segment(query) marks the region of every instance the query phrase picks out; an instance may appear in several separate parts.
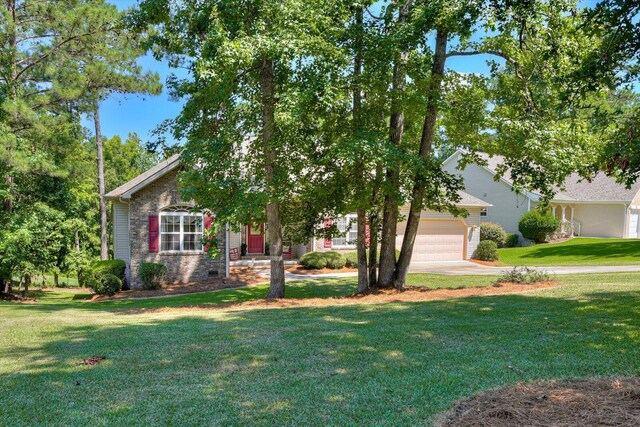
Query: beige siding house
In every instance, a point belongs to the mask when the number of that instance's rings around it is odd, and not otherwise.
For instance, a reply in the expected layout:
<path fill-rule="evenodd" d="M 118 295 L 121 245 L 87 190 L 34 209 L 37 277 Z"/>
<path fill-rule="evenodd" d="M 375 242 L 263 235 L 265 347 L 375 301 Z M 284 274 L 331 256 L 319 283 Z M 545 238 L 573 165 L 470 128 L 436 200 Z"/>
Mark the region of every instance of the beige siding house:
<path fill-rule="evenodd" d="M 418 229 L 412 258 L 412 262 L 454 261 L 472 258 L 479 242 L 479 235 L 480 215 L 482 210 L 491 207 L 491 204 L 470 195 L 464 192 L 460 192 L 461 200 L 457 203 L 458 207 L 464 208 L 468 213 L 467 217 L 455 217 L 448 212 L 439 212 L 425 209 L 421 214 L 421 222 Z M 355 250 L 356 233 L 355 226 L 356 214 L 349 214 L 333 221 L 345 235 L 328 240 L 316 239 L 313 245 L 315 251 L 324 251 L 333 250 L 347 252 Z M 401 247 L 406 226 L 406 221 L 404 220 L 398 223 L 396 239 L 396 247 L 399 251 Z M 404 206 L 400 208 L 400 217 L 407 218 L 409 211 L 409 206 Z"/>
<path fill-rule="evenodd" d="M 565 235 L 575 235 L 591 237 L 632 238 L 640 238 L 640 181 L 628 189 L 611 178 L 600 173 L 588 182 L 575 174 L 567 179 L 563 185 L 563 189 L 556 194 L 550 205 L 554 213 L 562 225 L 561 233 Z M 465 183 L 465 191 L 494 205 L 482 214 L 481 221 L 498 223 L 504 227 L 507 232 L 517 233 L 519 218 L 526 212 L 537 205 L 540 196 L 535 193 L 516 194 L 512 189 L 512 185 L 508 178 L 503 177 L 496 180 L 498 166 L 504 162 L 504 158 L 497 156 L 490 157 L 481 153 L 488 165 L 469 164 L 462 171 L 457 168 L 463 153 L 458 151 L 443 162 L 443 168 L 450 173 L 461 174 Z"/>

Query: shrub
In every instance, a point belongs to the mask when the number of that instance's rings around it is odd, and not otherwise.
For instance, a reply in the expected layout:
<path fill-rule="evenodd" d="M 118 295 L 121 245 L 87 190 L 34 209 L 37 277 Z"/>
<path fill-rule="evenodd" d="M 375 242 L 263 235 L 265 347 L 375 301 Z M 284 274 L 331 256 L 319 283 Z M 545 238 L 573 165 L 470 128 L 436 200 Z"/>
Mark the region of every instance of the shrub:
<path fill-rule="evenodd" d="M 344 264 L 348 267 L 352 268 L 356 268 L 358 264 L 358 261 L 357 252 L 353 251 L 354 252 L 349 252 L 344 254 L 346 263 Z"/>
<path fill-rule="evenodd" d="M 143 289 L 150 290 L 159 289 L 161 285 L 163 279 L 167 271 L 167 267 L 163 264 L 159 263 L 145 262 L 140 265 L 140 278 L 143 285 Z"/>
<path fill-rule="evenodd" d="M 506 272 L 496 280 L 496 283 L 505 283 L 505 282 L 521 284 L 531 284 L 548 281 L 550 280 L 550 275 L 544 270 L 533 269 L 526 267 L 514 267 L 513 269 Z"/>
<path fill-rule="evenodd" d="M 326 253 L 325 251 L 324 256 L 326 260 L 326 264 L 327 268 L 334 269 L 340 269 L 345 267 L 346 261 L 345 256 L 339 252 L 331 251 Z"/>
<path fill-rule="evenodd" d="M 327 265 L 327 261 L 326 257 L 324 257 L 323 253 L 319 252 L 312 251 L 304 254 L 300 259 L 300 264 L 307 268 L 312 269 L 324 269 Z"/>
<path fill-rule="evenodd" d="M 125 273 L 126 269 L 126 265 L 125 261 L 121 260 L 104 260 L 102 261 L 96 261 L 89 267 L 96 277 L 99 277 L 105 275 L 113 275 L 120 279 L 121 283 L 125 285 L 126 279 Z"/>
<path fill-rule="evenodd" d="M 506 233 L 502 226 L 495 223 L 488 222 L 480 224 L 480 241 L 485 241 L 487 240 L 495 242 L 498 247 L 500 247 L 504 245 L 507 237 Z"/>
<path fill-rule="evenodd" d="M 509 233 L 507 236 L 505 243 L 505 246 L 509 248 L 515 247 L 519 246 L 519 237 L 517 234 L 513 233 Z"/>
<path fill-rule="evenodd" d="M 116 276 L 112 274 L 108 273 L 107 274 L 93 275 L 94 281 L 93 279 L 92 288 L 96 294 L 112 296 L 122 289 L 122 281 Z"/>
<path fill-rule="evenodd" d="M 519 230 L 525 238 L 535 241 L 537 243 L 541 243 L 547 240 L 548 236 L 555 232 L 559 228 L 560 224 L 559 220 L 555 217 L 551 211 L 535 209 L 524 214 L 519 221 Z"/>
<path fill-rule="evenodd" d="M 475 259 L 486 261 L 494 261 L 498 260 L 497 245 L 494 241 L 489 240 L 485 240 L 480 242 L 477 247 L 475 254 Z"/>
<path fill-rule="evenodd" d="M 356 268 L 358 260 L 357 259 L 357 254 L 356 250 L 351 252 L 345 253 L 344 255 L 346 259 L 346 264 L 345 264 L 347 267 Z M 396 255 L 396 262 L 399 258 L 400 252 L 401 251 L 396 249 L 395 253 Z M 366 253 L 367 261 L 368 263 L 369 257 L 369 251 L 367 248 Z M 378 250 L 377 255 L 377 260 L 379 264 L 380 258 L 380 253 Z"/>

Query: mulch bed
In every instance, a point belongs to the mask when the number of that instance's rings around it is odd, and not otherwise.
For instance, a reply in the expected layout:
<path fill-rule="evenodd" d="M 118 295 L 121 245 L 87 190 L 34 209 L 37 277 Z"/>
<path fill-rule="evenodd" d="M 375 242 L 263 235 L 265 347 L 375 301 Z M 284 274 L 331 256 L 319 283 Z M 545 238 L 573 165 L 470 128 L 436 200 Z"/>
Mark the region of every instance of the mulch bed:
<path fill-rule="evenodd" d="M 452 289 L 430 289 L 422 287 L 407 287 L 403 290 L 389 289 L 374 289 L 361 293 L 357 293 L 341 297 L 293 299 L 263 299 L 224 304 L 169 307 L 142 309 L 132 309 L 116 310 L 117 313 L 129 314 L 186 311 L 190 312 L 199 311 L 227 311 L 249 309 L 276 308 L 311 307 L 363 304 L 372 304 L 396 302 L 419 302 L 479 296 L 489 296 L 523 292 L 547 288 L 562 286 L 560 282 L 551 281 L 526 285 L 510 283 L 502 283 L 495 286 Z"/>
<path fill-rule="evenodd" d="M 0 300 L 3 301 L 22 303 L 31 303 L 39 301 L 35 298 L 15 293 L 0 293 Z"/>
<path fill-rule="evenodd" d="M 249 268 L 235 268 L 230 270 L 230 278 L 213 278 L 200 282 L 169 284 L 162 285 L 161 289 L 153 290 L 135 290 L 121 291 L 112 297 L 107 296 L 95 295 L 91 298 L 91 301 L 98 301 L 115 300 L 133 298 L 143 298 L 159 296 L 175 295 L 218 290 L 242 287 L 252 285 L 260 284 L 268 282 L 268 279 L 261 276 L 255 271 Z"/>
<path fill-rule="evenodd" d="M 490 427 L 525 426 L 640 426 L 640 377 L 614 378 L 543 382 L 531 384 L 521 384 L 483 392 L 455 404 L 451 411 L 444 415 L 437 421 L 437 425 L 449 427 L 476 426 Z"/>
<path fill-rule="evenodd" d="M 504 264 L 502 262 L 498 261 L 485 261 L 473 259 L 469 259 L 468 261 L 481 265 L 496 267 L 500 266 L 504 266 Z"/>

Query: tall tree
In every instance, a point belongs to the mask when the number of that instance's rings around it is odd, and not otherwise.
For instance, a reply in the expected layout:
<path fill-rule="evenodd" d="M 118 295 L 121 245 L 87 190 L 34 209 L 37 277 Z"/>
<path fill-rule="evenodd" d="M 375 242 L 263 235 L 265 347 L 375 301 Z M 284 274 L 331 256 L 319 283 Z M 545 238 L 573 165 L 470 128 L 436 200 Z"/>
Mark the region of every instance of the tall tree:
<path fill-rule="evenodd" d="M 283 230 L 291 216 L 287 211 L 289 202 L 296 198 L 298 181 L 295 174 L 304 169 L 303 146 L 307 143 L 295 118 L 300 112 L 296 111 L 295 94 L 298 89 L 296 78 L 309 66 L 305 60 L 321 54 L 330 46 L 325 46 L 323 32 L 333 32 L 330 10 L 323 2 L 307 3 L 295 0 L 281 2 L 249 1 L 238 7 L 223 1 L 203 2 L 192 0 L 176 3 L 165 0 L 147 0 L 140 3 L 140 9 L 133 20 L 138 25 L 153 24 L 159 32 L 152 40 L 157 54 L 168 58 L 171 64 L 189 68 L 190 78 L 171 81 L 171 87 L 175 96 L 188 98 L 180 116 L 172 123 L 176 136 L 187 139 L 183 156 L 186 167 L 182 177 L 185 196 L 196 201 L 199 206 L 215 212 L 214 233 L 227 224 L 267 223 L 271 265 L 269 298 L 284 297 Z"/>
<path fill-rule="evenodd" d="M 101 238 L 101 246 L 100 255 L 103 260 L 108 259 L 107 220 L 106 202 L 104 198 L 105 192 L 103 141 L 99 108 L 101 102 L 107 99 L 115 93 L 124 94 L 159 94 L 162 88 L 158 73 L 146 71 L 137 63 L 137 59 L 145 53 L 142 36 L 126 29 L 123 12 L 119 12 L 115 6 L 105 9 L 103 19 L 108 23 L 108 31 L 103 36 L 100 43 L 80 58 L 72 58 L 65 72 L 76 67 L 76 73 L 69 78 L 81 93 L 84 107 L 93 117 L 97 158 L 97 177 L 100 208 Z"/>

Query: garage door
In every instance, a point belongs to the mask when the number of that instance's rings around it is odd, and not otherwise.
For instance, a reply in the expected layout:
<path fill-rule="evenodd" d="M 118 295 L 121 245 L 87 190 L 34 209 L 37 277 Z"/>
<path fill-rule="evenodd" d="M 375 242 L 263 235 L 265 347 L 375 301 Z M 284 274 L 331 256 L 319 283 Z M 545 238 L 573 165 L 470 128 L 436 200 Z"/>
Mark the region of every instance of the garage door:
<path fill-rule="evenodd" d="M 460 220 L 421 220 L 416 239 L 412 258 L 412 262 L 445 261 L 463 260 L 465 253 L 465 246 L 467 227 Z M 402 239 L 402 234 L 398 238 L 398 247 L 400 247 Z"/>

